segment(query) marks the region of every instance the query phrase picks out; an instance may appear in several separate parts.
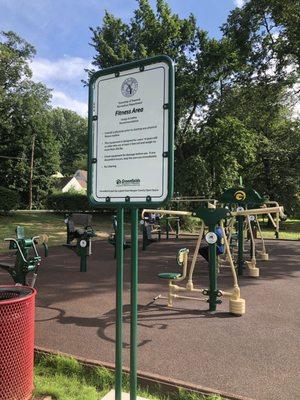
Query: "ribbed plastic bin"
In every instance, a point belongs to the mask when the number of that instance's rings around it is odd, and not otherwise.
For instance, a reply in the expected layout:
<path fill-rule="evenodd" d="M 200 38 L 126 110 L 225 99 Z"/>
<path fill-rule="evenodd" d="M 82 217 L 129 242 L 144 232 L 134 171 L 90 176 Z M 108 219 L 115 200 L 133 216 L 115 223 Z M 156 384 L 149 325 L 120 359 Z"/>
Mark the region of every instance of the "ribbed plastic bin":
<path fill-rule="evenodd" d="M 33 388 L 34 347 L 34 326 L 35 302 L 36 290 L 31 288 L 22 286 L 0 286 L 0 400 L 27 400 L 31 399 Z"/>

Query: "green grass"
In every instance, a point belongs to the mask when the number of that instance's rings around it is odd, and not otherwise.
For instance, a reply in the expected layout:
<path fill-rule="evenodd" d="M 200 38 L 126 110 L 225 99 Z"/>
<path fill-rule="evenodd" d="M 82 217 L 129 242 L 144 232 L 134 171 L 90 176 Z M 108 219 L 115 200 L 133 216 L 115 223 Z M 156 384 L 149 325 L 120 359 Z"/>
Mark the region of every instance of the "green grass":
<path fill-rule="evenodd" d="M 8 244 L 3 242 L 5 237 L 15 237 L 15 229 L 17 225 L 22 225 L 25 229 L 25 234 L 29 237 L 45 233 L 49 236 L 49 246 L 61 245 L 66 242 L 66 227 L 63 214 L 28 212 L 20 212 L 7 216 L 0 216 L 0 253 L 8 250 Z M 92 224 L 97 234 L 97 238 L 106 238 L 112 231 L 111 215 L 102 215 L 94 214 Z M 300 220 L 291 219 L 286 221 L 281 224 L 280 239 L 300 240 Z M 195 218 L 190 217 L 184 219 L 182 226 L 184 231 L 195 232 L 199 229 L 199 220 Z M 263 224 L 262 225 L 263 232 L 265 238 L 274 238 L 274 231 Z M 128 221 L 128 217 L 126 214 L 125 223 L 125 234 L 129 234 L 130 228 Z M 166 226 L 162 221 L 162 227 Z"/>
<path fill-rule="evenodd" d="M 66 243 L 66 226 L 64 222 L 64 214 L 25 212 L 18 212 L 8 216 L 0 215 L 0 253 L 8 250 L 8 244 L 4 242 L 4 238 L 11 237 L 15 237 L 15 229 L 18 225 L 22 225 L 25 229 L 25 233 L 26 237 L 36 236 L 40 234 L 47 234 L 49 237 L 49 246 L 61 245 Z M 93 217 L 92 224 L 97 234 L 97 238 L 106 238 L 112 231 L 111 215 L 101 215 L 95 214 Z M 125 226 L 125 233 L 128 234 L 130 230 L 129 224 L 126 221 Z"/>
<path fill-rule="evenodd" d="M 287 240 L 300 240 L 300 219 L 289 219 L 283 222 L 280 222 L 280 229 L 279 238 Z M 194 217 L 184 217 L 181 226 L 183 227 L 183 231 L 195 232 L 195 233 L 199 230 L 200 226 L 199 219 Z M 267 222 L 260 219 L 261 228 L 263 233 L 263 237 L 266 239 L 275 239 L 275 230 L 267 226 Z M 175 225 L 173 221 L 173 229 L 175 229 Z M 259 232 L 258 235 L 259 238 Z"/>
<path fill-rule="evenodd" d="M 51 355 L 39 355 L 36 357 L 35 370 L 35 385 L 34 398 L 37 399 L 41 396 L 50 396 L 55 400 L 100 400 L 110 389 L 114 387 L 114 374 L 110 371 L 101 367 L 87 367 L 80 363 L 75 359 L 63 356 Z M 149 390 L 138 390 L 138 395 L 146 398 L 150 400 L 205 400 L 223 400 L 218 396 L 213 396 L 204 397 L 198 394 L 192 393 L 185 390 L 179 390 L 178 396 L 159 395 L 159 385 L 152 394 Z M 123 378 L 124 386 L 124 391 L 129 391 L 129 381 L 128 376 L 124 374 Z"/>
<path fill-rule="evenodd" d="M 300 220 L 293 219 L 289 219 L 279 224 L 281 225 L 280 226 L 280 230 L 279 237 L 280 239 L 291 240 L 300 240 Z M 274 230 L 267 227 L 266 224 L 261 223 L 261 227 L 263 232 L 263 237 L 267 239 L 274 239 L 275 237 Z"/>
<path fill-rule="evenodd" d="M 108 392 L 113 383 L 112 373 L 103 368 L 96 368 L 87 373 L 83 365 L 74 359 L 61 356 L 39 356 L 36 361 L 35 370 L 35 396 L 48 395 L 52 396 L 56 400 L 97 400 L 104 396 L 105 393 Z"/>

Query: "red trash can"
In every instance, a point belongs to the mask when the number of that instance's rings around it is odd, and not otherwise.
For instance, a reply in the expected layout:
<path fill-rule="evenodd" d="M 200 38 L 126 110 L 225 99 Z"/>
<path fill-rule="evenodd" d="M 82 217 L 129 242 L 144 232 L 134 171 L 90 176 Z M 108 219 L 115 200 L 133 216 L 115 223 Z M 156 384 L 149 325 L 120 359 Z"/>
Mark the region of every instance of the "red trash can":
<path fill-rule="evenodd" d="M 0 400 L 27 400 L 31 399 L 33 388 L 34 346 L 34 328 L 35 302 L 36 290 L 32 288 L 23 286 L 0 286 Z"/>

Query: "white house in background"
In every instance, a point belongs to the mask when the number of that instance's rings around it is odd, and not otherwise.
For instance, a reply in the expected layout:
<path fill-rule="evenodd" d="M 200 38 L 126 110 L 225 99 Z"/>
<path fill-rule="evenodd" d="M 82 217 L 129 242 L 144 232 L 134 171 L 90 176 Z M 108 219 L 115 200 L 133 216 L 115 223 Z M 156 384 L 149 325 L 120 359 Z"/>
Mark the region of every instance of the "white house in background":
<path fill-rule="evenodd" d="M 83 192 L 81 191 L 86 191 L 87 187 L 87 171 L 83 170 L 77 170 L 74 175 L 73 177 L 69 177 L 57 176 L 59 174 L 55 174 L 55 177 L 57 177 L 57 182 L 56 187 L 64 193 L 73 190 Z"/>
<path fill-rule="evenodd" d="M 51 178 L 63 178 L 64 176 L 60 173 L 62 172 L 56 171 L 55 174 L 51 175 Z"/>
<path fill-rule="evenodd" d="M 84 190 L 84 189 L 75 177 L 72 177 L 61 189 L 63 193 L 67 192 L 71 190 L 80 191 Z"/>

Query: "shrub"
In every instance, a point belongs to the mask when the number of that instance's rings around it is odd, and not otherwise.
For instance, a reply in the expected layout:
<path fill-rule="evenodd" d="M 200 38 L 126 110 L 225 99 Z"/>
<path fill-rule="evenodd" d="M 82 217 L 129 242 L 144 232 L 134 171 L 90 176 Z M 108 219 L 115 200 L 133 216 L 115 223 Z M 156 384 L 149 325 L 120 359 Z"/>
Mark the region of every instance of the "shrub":
<path fill-rule="evenodd" d="M 180 225 L 182 230 L 185 230 L 191 232 L 197 231 L 199 230 L 201 225 L 201 221 L 197 218 L 190 216 L 184 216 L 181 218 Z"/>
<path fill-rule="evenodd" d="M 78 211 L 91 210 L 92 208 L 88 202 L 87 194 L 77 193 L 73 191 L 72 192 L 60 193 L 54 193 L 48 197 L 47 202 L 47 207 L 54 210 L 61 211 Z"/>
<path fill-rule="evenodd" d="M 19 204 L 19 196 L 17 192 L 13 190 L 3 187 L 0 186 L 0 210 L 5 212 L 6 213 L 17 208 Z"/>

